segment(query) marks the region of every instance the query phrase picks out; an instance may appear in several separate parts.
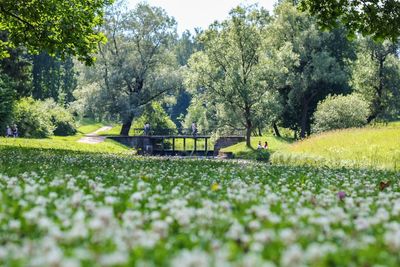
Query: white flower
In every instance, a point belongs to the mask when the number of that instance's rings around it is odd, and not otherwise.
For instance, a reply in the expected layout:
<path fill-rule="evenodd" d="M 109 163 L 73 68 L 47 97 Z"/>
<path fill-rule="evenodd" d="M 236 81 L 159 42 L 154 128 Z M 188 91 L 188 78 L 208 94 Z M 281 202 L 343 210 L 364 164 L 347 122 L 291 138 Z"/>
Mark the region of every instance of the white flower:
<path fill-rule="evenodd" d="M 290 246 L 282 253 L 281 258 L 281 266 L 284 267 L 297 267 L 302 265 L 301 263 L 303 259 L 303 252 L 301 248 L 298 244 L 294 244 Z"/>
<path fill-rule="evenodd" d="M 170 266 L 183 267 L 206 267 L 210 266 L 209 260 L 209 256 L 204 252 L 199 250 L 187 251 L 189 250 L 183 250 L 172 260 Z"/>
<path fill-rule="evenodd" d="M 105 266 L 112 266 L 125 264 L 128 260 L 129 258 L 127 253 L 123 252 L 116 251 L 116 252 L 109 254 L 101 255 L 99 261 L 100 265 Z"/>

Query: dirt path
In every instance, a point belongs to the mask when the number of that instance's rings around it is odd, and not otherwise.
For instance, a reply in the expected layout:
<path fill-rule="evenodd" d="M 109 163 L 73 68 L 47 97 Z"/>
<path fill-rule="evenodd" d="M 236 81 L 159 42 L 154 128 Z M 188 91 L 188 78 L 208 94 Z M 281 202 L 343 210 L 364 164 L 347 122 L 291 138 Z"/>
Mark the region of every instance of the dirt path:
<path fill-rule="evenodd" d="M 91 144 L 97 144 L 102 142 L 106 139 L 105 138 L 104 136 L 99 136 L 98 133 L 112 129 L 112 126 L 104 126 L 94 132 L 87 134 L 82 138 L 77 141 L 77 142 Z"/>

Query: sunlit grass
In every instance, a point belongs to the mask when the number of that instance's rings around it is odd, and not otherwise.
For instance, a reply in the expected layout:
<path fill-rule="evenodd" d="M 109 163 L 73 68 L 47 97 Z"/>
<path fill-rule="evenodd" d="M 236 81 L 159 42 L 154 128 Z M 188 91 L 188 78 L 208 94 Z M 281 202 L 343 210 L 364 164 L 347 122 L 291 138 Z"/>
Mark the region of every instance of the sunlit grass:
<path fill-rule="evenodd" d="M 251 144 L 252 148 L 248 148 L 246 145 L 246 142 L 241 142 L 237 144 L 224 148 L 220 151 L 227 152 L 232 152 L 236 157 L 250 159 L 254 158 L 257 151 L 257 147 L 260 141 L 263 146 L 266 141 L 268 142 L 268 152 L 272 153 L 285 148 L 293 141 L 288 138 L 280 138 L 275 136 L 271 134 L 268 134 L 263 136 L 251 137 Z"/>
<path fill-rule="evenodd" d="M 55 137 L 43 139 L 12 138 L 0 138 L 0 149 L 3 145 L 5 147 L 28 148 L 43 149 L 62 150 L 83 151 L 87 152 L 110 153 L 123 153 L 129 151 L 128 148 L 118 143 L 111 140 L 105 140 L 104 142 L 96 144 L 88 144 L 76 142 L 81 136 L 71 136 L 69 137 Z"/>
<path fill-rule="evenodd" d="M 393 123 L 386 126 L 382 126 L 368 127 L 360 129 L 351 129 L 328 132 L 313 136 L 302 141 L 296 143 L 273 156 L 272 161 L 278 163 L 289 163 L 325 165 L 372 167 L 395 169 L 400 169 L 400 123 Z"/>

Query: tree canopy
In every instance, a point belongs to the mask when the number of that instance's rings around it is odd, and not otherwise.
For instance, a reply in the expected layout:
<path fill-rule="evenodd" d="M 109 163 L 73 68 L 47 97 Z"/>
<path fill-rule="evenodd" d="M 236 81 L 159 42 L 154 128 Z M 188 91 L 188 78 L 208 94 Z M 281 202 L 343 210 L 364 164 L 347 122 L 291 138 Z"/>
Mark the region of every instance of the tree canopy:
<path fill-rule="evenodd" d="M 300 7 L 303 11 L 307 10 L 318 18 L 320 24 L 325 28 L 332 29 L 342 24 L 353 34 L 357 32 L 361 33 L 364 35 L 370 35 L 375 39 L 388 39 L 395 40 L 400 37 L 400 1 L 396 0 L 350 0 L 302 0 L 300 3 Z"/>
<path fill-rule="evenodd" d="M 57 54 L 63 58 L 67 55 L 73 55 L 85 63 L 90 64 L 94 61 L 93 55 L 97 49 L 98 43 L 106 41 L 105 36 L 97 30 L 102 23 L 103 9 L 106 5 L 111 4 L 114 0 L 71 0 L 67 1 L 51 0 L 44 0 L 40 1 L 30 0 L 2 0 L 0 7 L 0 30 L 7 32 L 7 38 L 0 40 L 0 59 L 8 56 L 7 48 L 23 45 L 32 53 L 37 53 L 41 51 L 45 51 L 52 55 Z"/>

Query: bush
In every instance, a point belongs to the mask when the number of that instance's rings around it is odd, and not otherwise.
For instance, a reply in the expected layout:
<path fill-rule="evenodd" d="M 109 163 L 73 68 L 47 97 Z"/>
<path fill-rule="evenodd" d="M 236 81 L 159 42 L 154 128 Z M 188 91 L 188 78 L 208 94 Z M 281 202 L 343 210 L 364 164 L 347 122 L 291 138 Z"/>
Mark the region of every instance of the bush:
<path fill-rule="evenodd" d="M 341 129 L 355 127 L 360 127 L 366 124 L 370 111 L 368 107 L 368 103 L 358 94 L 353 94 L 344 96 L 343 95 L 329 96 L 318 104 L 317 109 L 314 114 L 314 123 L 312 127 L 313 132 L 321 132 L 336 129 Z"/>
<path fill-rule="evenodd" d="M 48 99 L 43 103 L 45 107 L 49 112 L 51 117 L 51 122 L 55 128 L 53 132 L 55 136 L 65 136 L 72 135 L 76 134 L 77 130 L 75 124 L 74 119 L 71 113 L 67 110 L 61 106 L 58 105 L 54 100 L 50 99 Z"/>
<path fill-rule="evenodd" d="M 21 98 L 16 104 L 13 110 L 13 119 L 18 128 L 20 136 L 42 138 L 50 136 L 54 134 L 63 136 L 76 134 L 76 129 L 73 117 L 66 109 L 58 105 L 51 99 L 45 101 L 35 100 L 31 98 Z"/>
<path fill-rule="evenodd" d="M 41 101 L 36 101 L 31 98 L 21 98 L 16 104 L 13 110 L 13 115 L 14 123 L 18 126 L 20 136 L 31 137 L 43 138 L 52 135 L 55 128 L 52 123 L 50 114 Z"/>

